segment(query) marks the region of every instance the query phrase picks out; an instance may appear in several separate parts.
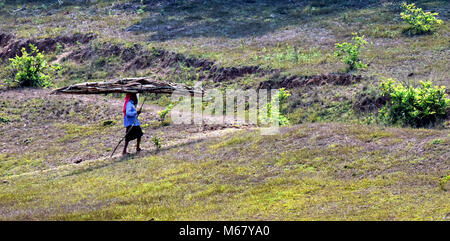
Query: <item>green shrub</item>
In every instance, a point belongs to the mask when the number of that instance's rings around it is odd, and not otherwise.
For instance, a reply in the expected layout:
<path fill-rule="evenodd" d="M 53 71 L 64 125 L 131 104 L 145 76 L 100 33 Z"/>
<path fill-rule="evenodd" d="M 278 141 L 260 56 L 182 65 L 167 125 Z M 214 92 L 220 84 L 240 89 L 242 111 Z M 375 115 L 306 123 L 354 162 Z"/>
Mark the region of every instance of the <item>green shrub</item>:
<path fill-rule="evenodd" d="M 161 122 L 165 122 L 164 121 L 168 113 L 172 110 L 174 106 L 173 104 L 169 104 L 169 106 L 165 109 L 158 112 L 158 114 L 161 120 Z"/>
<path fill-rule="evenodd" d="M 408 4 L 404 2 L 402 6 L 404 10 L 401 14 L 401 18 L 411 26 L 406 30 L 411 34 L 421 34 L 433 32 L 443 21 L 436 18 L 438 13 L 425 12 L 421 8 L 417 8 L 414 3 Z"/>
<path fill-rule="evenodd" d="M 435 125 L 446 118 L 448 109 L 450 106 L 450 100 L 446 98 L 446 90 L 445 86 L 433 86 L 431 81 L 421 82 L 421 85 L 417 89 L 411 86 L 407 87 L 390 79 L 389 79 L 381 83 L 380 87 L 383 95 L 389 98 L 388 102 L 386 104 L 380 111 L 380 117 L 385 123 L 390 124 L 417 127 L 425 127 Z"/>
<path fill-rule="evenodd" d="M 364 38 L 364 36 L 358 36 L 357 33 L 353 33 L 354 36 L 351 43 L 346 42 L 342 43 L 337 43 L 336 45 L 337 51 L 335 51 L 335 55 L 336 57 L 340 57 L 344 63 L 349 65 L 348 70 L 353 70 L 355 69 L 366 68 L 368 64 L 364 64 L 359 58 L 360 53 L 362 48 L 368 43 Z"/>
<path fill-rule="evenodd" d="M 39 52 L 36 46 L 30 44 L 29 46 L 31 50 L 29 54 L 25 48 L 21 48 L 22 56 L 17 56 L 14 58 L 10 58 L 10 64 L 7 68 L 14 73 L 14 80 L 7 80 L 6 83 L 11 86 L 12 85 L 17 84 L 24 87 L 47 87 L 51 86 L 50 78 L 47 73 L 50 67 L 44 57 L 43 53 Z"/>
<path fill-rule="evenodd" d="M 273 104 L 276 99 L 274 97 L 271 102 L 267 103 L 266 107 L 267 109 L 260 110 L 260 113 L 267 113 L 267 116 L 263 114 L 258 116 L 260 122 L 263 123 L 270 123 L 275 122 L 274 117 L 277 113 L 278 115 L 279 126 L 289 125 L 289 121 L 284 114 L 286 112 L 284 106 L 286 102 L 287 99 L 290 95 L 289 91 L 288 91 L 283 88 L 281 88 L 278 93 L 279 108 L 275 108 L 274 109 Z"/>

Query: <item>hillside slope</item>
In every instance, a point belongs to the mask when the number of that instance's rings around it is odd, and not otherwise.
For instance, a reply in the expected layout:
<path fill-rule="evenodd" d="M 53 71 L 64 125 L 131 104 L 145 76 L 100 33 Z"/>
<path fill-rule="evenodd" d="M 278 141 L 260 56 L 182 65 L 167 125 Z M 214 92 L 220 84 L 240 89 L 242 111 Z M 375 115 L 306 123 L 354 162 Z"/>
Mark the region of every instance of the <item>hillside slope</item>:
<path fill-rule="evenodd" d="M 66 1 L 61 5 L 52 0 L 37 1 L 22 0 L 20 5 L 5 2 L 0 8 L 0 220 L 450 220 L 450 120 L 430 129 L 387 127 L 376 121 L 377 112 L 385 102 L 379 95 L 379 81 L 392 77 L 406 84 L 417 85 L 420 80 L 431 80 L 450 89 L 449 59 L 450 53 L 450 5 L 448 1 L 418 0 L 416 4 L 428 11 L 437 11 L 444 22 L 434 34 L 408 36 L 403 31 L 405 25 L 400 18 L 399 1 L 279 0 L 211 1 L 189 0 L 177 1 L 143 0 Z M 147 76 L 161 80 L 192 85 L 200 80 L 205 88 L 286 88 L 291 94 L 285 106 L 291 125 L 282 128 L 278 135 L 262 136 L 256 126 L 218 125 L 175 125 L 169 121 L 161 121 L 158 112 L 170 104 L 169 96 L 148 95 L 140 120 L 144 131 L 143 152 L 125 157 L 109 155 L 124 133 L 122 114 L 123 95 L 52 96 L 49 89 L 7 88 L 5 80 L 12 78 L 7 60 L 32 42 L 44 52 L 49 63 L 60 65 L 61 69 L 51 80 L 54 88 L 86 81 L 102 81 L 118 77 Z M 365 35 L 370 44 L 360 56 L 370 66 L 366 69 L 344 73 L 345 65 L 334 56 L 335 44 L 350 40 L 353 31 Z M 162 148 L 158 152 L 151 140 L 156 136 L 162 139 Z M 133 153 L 134 143 L 128 149 Z"/>
<path fill-rule="evenodd" d="M 260 135 L 258 130 L 248 131 L 239 131 L 234 134 L 194 141 L 175 147 L 168 146 L 158 153 L 146 153 L 130 158 L 116 158 L 76 164 L 57 169 L 44 170 L 27 175 L 4 177 L 0 194 L 0 214 L 3 220 L 148 220 L 387 220 L 442 220 L 448 218 L 450 212 L 448 175 L 450 138 L 448 133 L 440 131 L 381 128 L 335 124 L 310 124 L 283 128 L 281 134 L 269 137 Z"/>

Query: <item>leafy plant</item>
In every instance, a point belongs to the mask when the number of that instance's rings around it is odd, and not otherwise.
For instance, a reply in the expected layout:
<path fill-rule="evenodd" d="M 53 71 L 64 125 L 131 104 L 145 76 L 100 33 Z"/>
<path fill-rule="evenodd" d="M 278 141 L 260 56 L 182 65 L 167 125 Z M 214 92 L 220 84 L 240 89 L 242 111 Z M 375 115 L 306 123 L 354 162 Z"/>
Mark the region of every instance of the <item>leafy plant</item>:
<path fill-rule="evenodd" d="M 439 25 L 443 23 L 443 21 L 436 18 L 438 13 L 425 12 L 421 8 L 417 8 L 414 3 L 408 4 L 404 2 L 401 7 L 405 10 L 401 14 L 401 18 L 411 26 L 406 30 L 411 34 L 421 34 L 433 32 Z"/>
<path fill-rule="evenodd" d="M 14 58 L 10 58 L 10 64 L 8 68 L 14 75 L 14 80 L 5 80 L 8 85 L 18 84 L 19 86 L 30 87 L 51 87 L 50 77 L 48 73 L 49 70 L 56 70 L 60 67 L 56 66 L 49 66 L 46 61 L 43 53 L 39 52 L 39 51 L 35 45 L 31 44 L 29 46 L 31 50 L 29 54 L 24 47 L 21 51 L 22 55 Z"/>
<path fill-rule="evenodd" d="M 421 82 L 420 87 L 416 88 L 411 86 L 407 87 L 390 79 L 389 79 L 381 83 L 380 87 L 383 95 L 388 97 L 389 99 L 387 103 L 379 112 L 381 119 L 388 124 L 396 124 L 407 125 L 415 127 L 422 127 L 434 125 L 446 118 L 448 109 L 450 106 L 450 100 L 446 98 L 447 95 L 445 86 L 433 86 L 431 81 Z"/>
<path fill-rule="evenodd" d="M 63 48 L 62 44 L 58 42 L 56 45 L 55 53 L 56 52 L 58 54 L 60 54 L 61 53 Z"/>
<path fill-rule="evenodd" d="M 144 8 L 146 7 L 143 6 L 141 7 L 137 10 L 138 15 L 139 14 L 143 14 L 145 12 Z"/>
<path fill-rule="evenodd" d="M 5 123 L 9 123 L 10 121 L 10 119 L 5 116 L 1 116 L 0 114 L 0 124 Z"/>
<path fill-rule="evenodd" d="M 142 0 L 140 2 L 142 5 L 137 11 L 138 14 L 142 14 L 145 12 L 144 8 L 145 10 L 145 5 L 142 4 L 144 4 Z"/>
<path fill-rule="evenodd" d="M 262 109 L 260 113 L 264 113 L 258 116 L 261 123 L 271 123 L 277 120 L 274 120 L 275 116 L 278 116 L 278 120 L 280 126 L 288 125 L 289 121 L 284 114 L 285 110 L 284 105 L 287 99 L 291 94 L 286 90 L 283 88 L 281 88 L 278 93 L 279 108 L 274 108 L 274 101 L 276 101 L 276 98 L 272 98 L 272 100 L 266 105 L 266 109 Z M 263 114 L 267 112 L 267 115 Z"/>
<path fill-rule="evenodd" d="M 174 106 L 173 104 L 169 104 L 169 106 L 165 109 L 158 112 L 158 114 L 161 120 L 161 122 L 165 122 L 164 121 L 168 113 L 172 110 Z"/>
<path fill-rule="evenodd" d="M 161 138 L 160 138 L 155 134 L 152 139 L 152 141 L 156 147 L 158 151 L 160 150 L 162 145 L 161 142 Z"/>
<path fill-rule="evenodd" d="M 364 64 L 359 58 L 360 53 L 362 48 L 369 43 L 364 39 L 364 36 L 358 36 L 358 34 L 357 33 L 353 33 L 352 43 L 348 43 L 350 42 L 338 43 L 336 45 L 337 51 L 335 51 L 335 55 L 336 57 L 340 57 L 344 63 L 349 65 L 348 70 L 352 70 L 356 69 L 367 68 L 367 64 Z"/>

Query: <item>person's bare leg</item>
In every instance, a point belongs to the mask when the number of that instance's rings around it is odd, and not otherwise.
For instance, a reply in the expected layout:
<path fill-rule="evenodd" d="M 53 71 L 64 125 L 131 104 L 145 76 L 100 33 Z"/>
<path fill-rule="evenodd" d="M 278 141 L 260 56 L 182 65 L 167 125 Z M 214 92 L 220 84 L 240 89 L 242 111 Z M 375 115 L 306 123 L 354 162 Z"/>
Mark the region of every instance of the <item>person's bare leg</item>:
<path fill-rule="evenodd" d="M 137 138 L 137 140 L 136 151 L 139 152 L 141 151 L 140 145 L 141 139 L 141 137 Z"/>
<path fill-rule="evenodd" d="M 129 143 L 128 141 L 125 141 L 124 149 L 123 150 L 122 155 L 126 155 L 127 153 L 127 147 Z"/>

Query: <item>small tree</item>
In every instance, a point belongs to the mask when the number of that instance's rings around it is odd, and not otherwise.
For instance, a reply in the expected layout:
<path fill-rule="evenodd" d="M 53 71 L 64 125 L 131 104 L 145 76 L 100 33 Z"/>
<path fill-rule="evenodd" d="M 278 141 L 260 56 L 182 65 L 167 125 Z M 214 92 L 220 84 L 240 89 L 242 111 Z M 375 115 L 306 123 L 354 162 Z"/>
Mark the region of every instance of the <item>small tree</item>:
<path fill-rule="evenodd" d="M 405 10 L 401 14 L 401 18 L 411 26 L 406 30 L 411 34 L 419 34 L 430 33 L 434 31 L 443 21 L 436 18 L 438 13 L 425 12 L 421 8 L 417 8 L 414 3 L 408 4 L 404 2 L 401 7 Z"/>
<path fill-rule="evenodd" d="M 447 95 L 445 86 L 433 86 L 431 81 L 421 82 L 421 86 L 417 88 L 410 86 L 406 87 L 401 84 L 396 82 L 391 79 L 389 79 L 381 83 L 380 87 L 383 95 L 389 98 L 388 102 L 386 104 L 380 111 L 380 116 L 383 121 L 388 124 L 398 124 L 406 126 L 407 125 L 415 127 L 422 127 L 434 125 L 440 121 L 446 118 L 448 109 L 450 106 L 450 99 L 445 98 Z"/>
<path fill-rule="evenodd" d="M 31 44 L 29 46 L 31 50 L 29 54 L 24 47 L 21 51 L 22 56 L 17 56 L 14 58 L 10 58 L 10 64 L 8 67 L 14 74 L 14 80 L 7 80 L 6 84 L 10 85 L 14 83 L 18 84 L 19 86 L 30 87 L 47 87 L 51 86 L 50 78 L 47 72 L 50 67 L 44 57 L 43 53 L 39 52 L 39 51 L 35 45 Z"/>
<path fill-rule="evenodd" d="M 359 58 L 360 53 L 362 48 L 369 43 L 364 39 L 364 36 L 358 36 L 358 34 L 357 33 L 353 33 L 352 43 L 345 42 L 343 43 L 337 43 L 336 45 L 337 51 L 335 51 L 335 55 L 336 57 L 340 57 L 344 63 L 349 65 L 348 70 L 351 70 L 363 68 L 367 68 L 367 64 L 364 64 Z"/>

